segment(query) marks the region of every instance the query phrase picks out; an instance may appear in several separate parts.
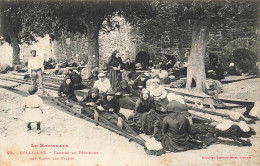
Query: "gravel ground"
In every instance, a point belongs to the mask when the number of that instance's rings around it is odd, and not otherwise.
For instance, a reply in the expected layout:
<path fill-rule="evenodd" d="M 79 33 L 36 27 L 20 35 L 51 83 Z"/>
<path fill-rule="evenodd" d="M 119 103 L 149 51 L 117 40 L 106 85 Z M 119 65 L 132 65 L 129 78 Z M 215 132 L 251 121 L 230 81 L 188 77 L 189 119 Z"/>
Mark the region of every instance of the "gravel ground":
<path fill-rule="evenodd" d="M 26 126 L 23 121 L 23 114 L 20 105 L 23 97 L 7 90 L 0 88 L 0 166 L 31 166 L 38 165 L 42 166 L 49 165 L 53 166 L 60 165 L 64 165 L 105 166 L 109 165 L 118 166 L 160 166 L 183 165 L 259 165 L 260 163 L 260 145 L 259 141 L 260 129 L 260 121 L 250 126 L 257 131 L 257 135 L 250 137 L 253 147 L 239 147 L 220 144 L 212 145 L 206 149 L 198 150 L 193 150 L 177 153 L 167 153 L 161 156 L 150 156 L 145 153 L 143 147 L 133 142 L 129 142 L 126 138 L 109 131 L 84 120 L 74 117 L 61 111 L 57 108 L 49 105 L 45 105 L 44 115 L 45 117 L 42 126 L 42 134 L 36 134 L 36 124 L 32 125 L 34 131 L 26 131 Z M 226 97 L 254 99 L 260 99 L 255 92 L 258 87 L 259 79 L 253 79 L 230 84 L 224 86 Z M 51 145 L 68 145 L 68 147 L 31 147 L 31 144 L 38 145 L 42 144 Z M 18 154 L 27 151 L 45 151 L 46 154 Z M 4 81 L 0 81 L 0 85 L 11 85 L 15 83 Z M 24 90 L 28 88 L 28 85 L 23 85 L 16 88 L 17 89 Z M 99 154 L 79 154 L 80 151 L 85 152 L 96 152 Z M 51 160 L 29 160 L 33 158 L 46 158 Z M 59 152 L 69 152 L 70 154 L 55 154 Z M 50 91 L 46 91 L 50 94 L 56 94 L 56 92 Z M 217 158 L 217 157 L 238 157 L 234 158 Z M 8 152 L 13 152 L 13 154 L 8 154 Z M 71 154 L 72 152 L 76 152 L 76 154 Z M 236 88 L 240 88 L 239 92 Z M 210 159 L 208 157 L 215 157 Z M 60 160 L 53 160 L 57 158 Z"/>

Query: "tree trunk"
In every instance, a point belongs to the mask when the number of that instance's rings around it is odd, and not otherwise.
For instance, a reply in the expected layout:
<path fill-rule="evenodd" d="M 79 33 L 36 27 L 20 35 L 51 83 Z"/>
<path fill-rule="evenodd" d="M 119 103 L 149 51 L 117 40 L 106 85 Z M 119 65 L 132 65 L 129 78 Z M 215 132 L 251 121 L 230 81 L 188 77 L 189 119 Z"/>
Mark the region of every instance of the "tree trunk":
<path fill-rule="evenodd" d="M 11 45 L 13 49 L 13 55 L 12 66 L 14 67 L 15 65 L 19 65 L 20 63 L 20 49 L 19 45 L 18 38 L 17 34 L 14 33 L 13 27 L 11 23 L 10 23 L 8 19 L 6 22 L 7 27 L 6 29 L 9 36 L 10 37 Z"/>
<path fill-rule="evenodd" d="M 80 19 L 80 20 L 85 26 L 87 30 L 88 48 L 87 56 L 83 59 L 85 63 L 87 65 L 89 75 L 93 67 L 99 67 L 99 41 L 98 43 L 99 32 L 102 22 L 102 20 L 98 18 L 93 17 L 89 17 L 88 20 Z"/>
<path fill-rule="evenodd" d="M 205 67 L 205 63 L 204 59 L 205 59 L 206 48 L 208 40 L 209 34 L 209 22 L 206 21 L 202 22 L 196 21 L 193 28 L 192 35 L 192 44 L 191 51 L 190 55 L 188 59 L 187 74 L 187 79 L 186 88 L 190 89 L 191 88 L 192 80 L 194 79 L 196 83 L 196 87 L 195 89 L 199 92 L 205 91 L 204 90 L 204 85 L 206 78 Z"/>
<path fill-rule="evenodd" d="M 88 52 L 87 63 L 88 65 L 92 65 L 92 67 L 98 67 L 99 65 L 99 48 L 98 37 L 99 29 L 91 28 L 91 30 L 88 30 L 88 34 L 94 34 L 92 35 L 87 35 L 88 41 Z"/>
<path fill-rule="evenodd" d="M 87 64 L 92 66 L 93 67 L 98 67 L 99 65 L 99 41 L 98 43 L 99 31 L 102 23 L 101 19 L 93 17 L 89 17 L 87 20 L 81 19 L 80 19 L 85 26 L 87 30 L 88 48 L 88 49 L 87 57 L 84 58 L 85 64 L 87 61 Z"/>

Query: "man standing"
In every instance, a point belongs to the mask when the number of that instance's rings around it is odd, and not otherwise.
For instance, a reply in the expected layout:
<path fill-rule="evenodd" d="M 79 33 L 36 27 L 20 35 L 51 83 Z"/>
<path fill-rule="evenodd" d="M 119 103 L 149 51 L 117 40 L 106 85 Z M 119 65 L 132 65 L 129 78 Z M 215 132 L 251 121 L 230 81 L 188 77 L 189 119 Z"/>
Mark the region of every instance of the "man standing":
<path fill-rule="evenodd" d="M 38 88 L 42 89 L 42 93 L 45 94 L 45 91 L 43 85 L 43 72 L 44 68 L 43 63 L 43 59 L 41 57 L 37 56 L 36 55 L 36 50 L 31 50 L 30 53 L 31 53 L 33 57 L 28 60 L 28 71 L 32 79 L 33 83 L 33 85 L 35 85 L 36 87 L 37 82 L 36 84 L 36 80 L 38 77 L 40 87 Z"/>

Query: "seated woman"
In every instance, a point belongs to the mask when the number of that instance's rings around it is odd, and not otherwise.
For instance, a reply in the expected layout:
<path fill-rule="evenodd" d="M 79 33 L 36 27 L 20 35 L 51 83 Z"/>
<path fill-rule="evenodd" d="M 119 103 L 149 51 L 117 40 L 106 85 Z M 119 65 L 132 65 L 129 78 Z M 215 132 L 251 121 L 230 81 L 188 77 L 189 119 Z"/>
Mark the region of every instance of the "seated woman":
<path fill-rule="evenodd" d="M 153 98 L 152 96 L 151 98 L 149 91 L 147 89 L 143 89 L 141 94 L 139 98 L 136 102 L 135 107 L 135 114 L 139 114 L 147 112 L 155 112 L 155 102 Z"/>
<path fill-rule="evenodd" d="M 116 94 L 114 95 L 123 96 L 127 96 L 132 95 L 133 90 L 131 86 L 130 86 L 126 80 L 123 80 L 120 82 L 120 86 L 115 89 Z"/>
<path fill-rule="evenodd" d="M 72 80 L 74 87 L 75 90 L 83 89 L 84 87 L 84 85 L 82 83 L 82 78 L 79 74 L 74 71 L 73 71 L 71 75 Z"/>
<path fill-rule="evenodd" d="M 96 88 L 91 89 L 86 95 L 84 95 L 80 102 L 80 105 L 85 106 L 82 110 L 82 113 L 85 114 L 89 115 L 97 121 L 98 121 L 98 114 L 96 110 L 97 106 L 100 105 L 101 101 L 101 99 L 99 95 L 99 90 Z M 95 108 L 91 110 L 87 108 Z"/>
<path fill-rule="evenodd" d="M 156 101 L 163 100 L 166 98 L 167 93 L 165 89 L 162 85 L 158 85 L 160 84 L 160 80 L 156 78 L 151 81 L 152 85 L 150 86 L 149 87 L 150 94 Z"/>
<path fill-rule="evenodd" d="M 126 80 L 122 80 L 120 83 L 120 85 L 117 89 L 116 87 L 115 93 L 116 92 L 115 94 L 118 98 L 120 105 L 120 106 L 124 108 L 133 110 L 134 108 L 135 103 L 136 99 L 135 101 L 135 96 L 131 96 L 133 95 L 133 90 L 131 86 L 130 86 Z M 130 95 L 131 97 L 131 98 L 129 97 Z"/>
<path fill-rule="evenodd" d="M 176 95 L 168 95 L 167 97 L 169 101 L 169 103 L 166 108 L 167 115 L 163 118 L 162 131 L 162 137 L 161 141 L 163 146 L 165 150 L 171 151 L 173 152 L 184 151 L 189 149 L 189 137 L 191 130 L 190 122 L 187 118 L 188 113 L 188 109 L 187 105 L 185 105 L 179 102 L 180 100 L 179 98 L 175 98 Z"/>
<path fill-rule="evenodd" d="M 119 114 L 120 108 L 119 103 L 117 99 L 114 97 L 115 95 L 114 91 L 111 89 L 109 89 L 106 94 L 106 95 L 103 96 L 100 102 L 100 104 L 101 105 L 97 106 L 97 109 L 102 112 L 99 112 L 99 114 L 100 114 L 110 121 L 112 123 L 118 126 L 118 127 L 123 128 L 124 124 L 123 119 L 127 119 L 120 113 Z"/>
<path fill-rule="evenodd" d="M 154 114 L 156 110 L 155 102 L 153 98 L 154 97 L 151 97 L 148 90 L 147 89 L 143 89 L 140 96 L 136 102 L 134 112 L 135 113 L 128 118 L 129 121 L 132 125 L 135 130 L 139 132 L 141 128 L 143 130 L 141 131 L 147 133 L 151 133 L 151 125 L 150 125 L 146 123 L 142 120 L 145 113 L 150 113 L 148 114 L 154 115 Z M 154 119 L 155 117 L 153 116 L 152 118 Z"/>
<path fill-rule="evenodd" d="M 93 86 L 93 88 L 95 88 L 99 89 L 99 92 L 102 93 L 106 93 L 111 87 L 110 81 L 106 78 L 105 79 L 105 75 L 104 73 L 100 73 L 99 75 L 98 73 L 98 80 L 96 81 L 95 82 Z"/>
<path fill-rule="evenodd" d="M 86 95 L 84 95 L 80 102 L 80 105 L 84 106 L 87 105 L 85 106 L 90 106 L 95 107 L 100 104 L 101 100 L 99 94 L 99 90 L 96 88 L 91 89 Z"/>
<path fill-rule="evenodd" d="M 74 89 L 77 90 L 84 88 L 84 85 L 82 83 L 82 79 L 81 75 L 80 75 L 76 72 L 71 69 L 69 69 L 66 75 L 70 75 L 71 76 L 71 80 L 73 83 Z"/>
<path fill-rule="evenodd" d="M 144 74 L 142 74 L 136 78 L 133 85 L 133 89 L 137 90 L 140 89 L 146 88 L 146 81 L 150 78 Z"/>
<path fill-rule="evenodd" d="M 76 102 L 78 101 L 76 96 L 74 92 L 73 81 L 72 83 L 71 77 L 70 75 L 66 75 L 64 81 L 60 86 L 60 87 L 58 91 L 58 96 L 63 97 L 65 97 Z"/>

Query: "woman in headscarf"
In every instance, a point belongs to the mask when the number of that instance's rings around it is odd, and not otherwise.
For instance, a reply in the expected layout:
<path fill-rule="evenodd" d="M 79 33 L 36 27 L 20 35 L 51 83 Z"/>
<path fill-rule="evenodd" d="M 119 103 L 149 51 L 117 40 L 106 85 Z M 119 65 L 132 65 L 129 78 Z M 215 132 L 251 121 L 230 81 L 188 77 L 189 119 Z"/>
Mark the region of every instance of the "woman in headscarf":
<path fill-rule="evenodd" d="M 87 94 L 83 96 L 82 100 L 80 101 L 80 105 L 85 106 L 82 110 L 82 113 L 85 114 L 86 114 L 92 118 L 95 118 L 93 119 L 98 120 L 98 114 L 96 110 L 98 105 L 100 105 L 101 101 L 101 97 L 99 95 L 99 90 L 96 88 L 94 88 L 90 90 Z"/>
<path fill-rule="evenodd" d="M 126 80 L 122 80 L 120 83 L 120 85 L 115 89 L 116 95 L 124 96 L 128 96 L 132 94 L 133 90 L 131 86 L 130 86 Z"/>
<path fill-rule="evenodd" d="M 121 107 L 132 110 L 134 109 L 135 102 L 137 98 L 137 96 L 132 96 L 133 94 L 133 90 L 131 86 L 130 86 L 126 80 L 122 80 L 120 83 L 120 86 L 116 88 L 115 93 L 116 91 L 115 95 L 117 96 Z"/>
<path fill-rule="evenodd" d="M 90 90 L 89 91 L 86 95 L 84 95 L 80 102 L 80 105 L 86 106 L 90 106 L 95 107 L 97 105 L 99 105 L 101 100 L 99 94 L 99 90 L 96 88 L 94 88 Z"/>
<path fill-rule="evenodd" d="M 71 79 L 71 76 L 70 75 L 66 75 L 64 81 L 60 86 L 60 87 L 58 91 L 58 96 L 62 97 L 66 97 L 67 99 L 72 100 L 76 102 L 78 101 L 76 96 L 74 92 L 74 88 L 73 83 Z"/>
<path fill-rule="evenodd" d="M 161 110 L 162 111 L 166 105 L 167 104 L 166 97 L 167 93 L 165 89 L 161 84 L 160 86 L 160 80 L 157 78 L 155 78 L 151 80 L 151 84 L 148 88 L 149 91 L 151 96 L 154 98 L 156 104 L 156 108 L 157 110 Z"/>
<path fill-rule="evenodd" d="M 153 85 L 149 86 L 150 95 L 153 96 L 156 101 L 162 100 L 166 98 L 167 93 L 165 89 L 161 84 L 160 86 L 160 80 L 156 78 L 152 80 L 152 84 Z"/>
<path fill-rule="evenodd" d="M 110 79 L 110 82 L 113 90 L 115 90 L 120 84 L 121 79 L 122 81 L 121 71 L 120 73 L 120 68 L 123 63 L 119 53 L 116 49 L 112 54 L 108 62 L 108 71 Z"/>
<path fill-rule="evenodd" d="M 167 115 L 163 118 L 162 133 L 162 139 L 161 141 L 163 146 L 165 150 L 172 151 L 172 152 L 185 151 L 189 149 L 189 137 L 191 130 L 190 121 L 186 118 L 189 114 L 187 105 L 185 105 L 181 98 L 181 97 L 178 96 L 173 94 L 169 94 L 167 97 L 169 103 L 166 108 L 166 111 Z"/>
<path fill-rule="evenodd" d="M 143 115 L 146 113 L 150 115 L 151 115 L 152 119 L 155 119 L 155 116 L 153 116 L 156 110 L 155 102 L 153 98 L 154 97 L 151 97 L 149 92 L 147 89 L 143 89 L 140 96 L 136 102 L 134 112 L 135 113 L 128 118 L 133 127 L 136 131 L 140 131 L 141 127 L 142 128 L 142 132 L 149 133 L 151 132 L 151 128 L 149 127 L 152 125 L 147 124 L 147 120 L 143 120 Z M 152 120 L 151 120 L 152 122 L 154 121 Z M 148 119 L 150 119 L 149 117 Z"/>
<path fill-rule="evenodd" d="M 133 89 L 137 90 L 140 89 L 146 88 L 146 81 L 150 78 L 144 74 L 142 74 L 138 76 L 135 80 L 133 85 Z"/>
<path fill-rule="evenodd" d="M 125 123 L 122 121 L 126 119 L 123 114 L 119 113 L 120 109 L 120 106 L 118 101 L 115 97 L 115 94 L 113 90 L 111 89 L 109 89 L 106 94 L 106 95 L 102 97 L 100 104 L 97 108 L 100 112 L 99 113 L 112 123 L 117 126 L 123 128 L 123 124 Z"/>
<path fill-rule="evenodd" d="M 84 88 L 84 85 L 82 83 L 82 78 L 79 74 L 74 71 L 71 73 L 71 77 L 74 87 L 75 90 L 79 90 Z"/>

